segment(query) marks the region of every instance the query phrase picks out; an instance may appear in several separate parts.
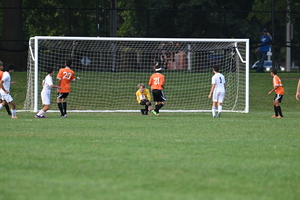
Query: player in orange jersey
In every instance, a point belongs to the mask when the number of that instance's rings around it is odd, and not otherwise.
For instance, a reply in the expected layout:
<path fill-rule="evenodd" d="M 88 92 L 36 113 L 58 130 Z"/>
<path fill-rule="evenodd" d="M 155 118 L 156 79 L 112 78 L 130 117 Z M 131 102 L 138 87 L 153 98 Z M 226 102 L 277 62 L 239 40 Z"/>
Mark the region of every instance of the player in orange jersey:
<path fill-rule="evenodd" d="M 162 70 L 161 66 L 157 63 L 155 68 L 155 72 L 157 73 L 152 74 L 149 80 L 148 86 L 149 84 L 151 87 L 152 92 L 153 96 L 153 100 L 155 101 L 155 108 L 156 109 L 152 110 L 153 115 L 160 116 L 159 111 L 165 104 L 166 100 L 166 98 L 163 91 L 164 87 L 165 79 L 164 75 L 161 74 L 161 70 Z"/>
<path fill-rule="evenodd" d="M 60 118 L 66 118 L 67 116 L 67 104 L 66 99 L 70 92 L 71 88 L 71 82 L 74 81 L 75 81 L 75 75 L 74 71 L 70 69 L 70 68 L 72 64 L 72 60 L 70 59 L 68 59 L 65 64 L 65 68 L 61 68 L 58 73 L 57 76 L 58 82 L 58 86 L 62 89 L 58 89 L 58 93 L 57 102 L 59 110 L 60 110 L 61 114 Z"/>
<path fill-rule="evenodd" d="M 3 68 L 3 63 L 4 62 L 0 61 L 0 81 L 1 81 L 3 73 L 4 73 L 3 69 L 4 67 Z M 11 112 L 8 104 L 5 104 L 4 106 L 9 116 L 10 115 L 13 114 Z M 2 101 L 2 97 L 0 93 L 0 104 L 1 104 L 3 100 Z"/>
<path fill-rule="evenodd" d="M 273 78 L 272 84 L 273 82 L 273 89 L 267 93 L 270 94 L 271 94 L 274 90 L 276 94 L 274 98 L 273 103 L 274 107 L 275 115 L 271 116 L 274 117 L 279 118 L 283 117 L 280 105 L 278 104 L 281 103 L 284 93 L 284 89 L 282 85 L 281 80 L 277 75 L 277 70 L 273 68 L 270 73 L 270 74 Z"/>

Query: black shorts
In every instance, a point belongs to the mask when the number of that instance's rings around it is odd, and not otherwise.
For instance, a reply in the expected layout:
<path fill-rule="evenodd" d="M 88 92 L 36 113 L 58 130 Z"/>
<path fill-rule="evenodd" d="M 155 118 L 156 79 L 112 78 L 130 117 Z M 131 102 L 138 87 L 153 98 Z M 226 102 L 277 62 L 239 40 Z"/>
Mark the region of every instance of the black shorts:
<path fill-rule="evenodd" d="M 283 95 L 277 94 L 276 94 L 274 98 L 274 102 L 275 100 L 279 100 L 278 101 L 280 104 L 283 98 Z"/>
<path fill-rule="evenodd" d="M 57 98 L 61 99 L 65 98 L 63 99 L 68 98 L 66 97 L 70 94 L 68 93 L 58 93 L 58 94 Z"/>
<path fill-rule="evenodd" d="M 158 90 L 154 89 L 153 91 L 152 89 L 153 99 L 155 102 L 162 102 L 166 101 L 166 98 L 163 92 L 163 90 Z"/>
<path fill-rule="evenodd" d="M 146 105 L 147 102 L 149 102 L 149 107 L 151 104 L 151 102 L 147 99 L 143 99 L 142 101 L 141 99 L 140 105 Z"/>

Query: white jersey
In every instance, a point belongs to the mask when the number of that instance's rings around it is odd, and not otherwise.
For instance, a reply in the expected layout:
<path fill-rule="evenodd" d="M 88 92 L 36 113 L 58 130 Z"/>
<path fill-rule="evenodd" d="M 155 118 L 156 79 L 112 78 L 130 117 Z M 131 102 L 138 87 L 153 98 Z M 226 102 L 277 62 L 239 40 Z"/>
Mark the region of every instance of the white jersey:
<path fill-rule="evenodd" d="M 43 81 L 43 91 L 42 89 L 41 94 L 42 104 L 45 105 L 50 105 L 50 99 L 51 89 L 52 89 L 51 85 L 53 85 L 53 83 L 52 76 L 48 75 L 47 75 Z"/>
<path fill-rule="evenodd" d="M 214 91 L 223 92 L 225 92 L 225 85 L 226 81 L 224 76 L 220 73 L 216 73 L 212 78 L 212 84 L 215 84 L 215 88 Z"/>
<path fill-rule="evenodd" d="M 47 75 L 43 81 L 43 91 L 41 92 L 50 92 L 52 88 L 51 85 L 53 85 L 53 83 L 52 76 L 48 75 Z"/>
<path fill-rule="evenodd" d="M 6 71 L 5 71 L 2 76 L 3 86 L 5 90 L 10 91 L 10 87 L 11 79 L 10 74 Z"/>
<path fill-rule="evenodd" d="M 8 72 L 4 72 L 2 76 L 3 86 L 6 91 L 10 91 L 10 87 L 11 79 L 10 74 Z M 7 101 L 5 102 L 10 103 L 12 100 L 13 102 L 13 99 L 10 94 L 11 93 L 5 93 L 2 89 L 1 87 L 0 92 L 1 96 L 0 94 L 2 100 Z"/>
<path fill-rule="evenodd" d="M 218 102 L 223 103 L 225 95 L 225 82 L 226 84 L 225 77 L 220 73 L 216 73 L 212 78 L 212 84 L 215 84 L 215 88 L 214 88 L 212 100 L 215 102 Z"/>

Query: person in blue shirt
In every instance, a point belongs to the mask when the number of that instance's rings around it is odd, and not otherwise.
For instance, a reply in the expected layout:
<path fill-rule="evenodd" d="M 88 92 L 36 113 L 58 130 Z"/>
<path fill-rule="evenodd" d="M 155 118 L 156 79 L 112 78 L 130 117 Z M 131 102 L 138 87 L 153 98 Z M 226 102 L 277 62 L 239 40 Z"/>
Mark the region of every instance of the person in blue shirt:
<path fill-rule="evenodd" d="M 260 39 L 260 45 L 256 51 L 254 52 L 256 53 L 258 52 L 259 61 L 257 69 L 257 72 L 264 72 L 264 67 L 263 67 L 265 59 L 266 59 L 267 53 L 269 51 L 271 42 L 272 41 L 272 37 L 266 28 L 265 30 L 264 28 L 263 33 L 263 34 Z"/>

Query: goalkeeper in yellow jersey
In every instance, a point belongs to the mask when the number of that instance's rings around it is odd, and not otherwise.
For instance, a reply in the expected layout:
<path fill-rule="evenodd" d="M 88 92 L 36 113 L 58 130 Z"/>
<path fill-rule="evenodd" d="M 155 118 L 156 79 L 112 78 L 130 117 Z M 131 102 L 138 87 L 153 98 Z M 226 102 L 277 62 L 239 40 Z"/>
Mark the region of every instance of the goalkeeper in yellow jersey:
<path fill-rule="evenodd" d="M 150 103 L 151 98 L 149 90 L 147 89 L 143 83 L 141 83 L 137 85 L 138 89 L 136 93 L 136 97 L 139 104 L 145 106 L 145 109 L 142 109 L 140 110 L 143 115 L 148 115 L 148 111 L 150 111 L 152 110 L 151 101 Z"/>

